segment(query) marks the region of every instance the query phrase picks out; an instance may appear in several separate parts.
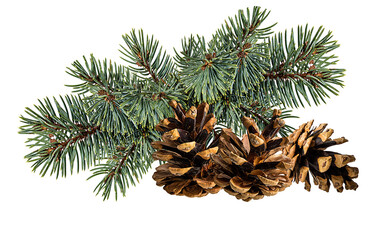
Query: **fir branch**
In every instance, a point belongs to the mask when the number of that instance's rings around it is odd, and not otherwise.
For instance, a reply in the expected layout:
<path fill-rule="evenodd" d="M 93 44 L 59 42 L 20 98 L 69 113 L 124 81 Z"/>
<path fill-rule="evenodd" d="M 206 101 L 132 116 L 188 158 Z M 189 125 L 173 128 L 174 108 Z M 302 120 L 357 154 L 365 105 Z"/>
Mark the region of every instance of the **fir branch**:
<path fill-rule="evenodd" d="M 126 82 L 126 78 L 129 78 L 129 73 L 125 67 L 112 62 L 105 59 L 102 62 L 94 57 L 94 55 L 90 55 L 90 59 L 89 60 L 83 55 L 84 65 L 78 60 L 72 63 L 72 68 L 67 68 L 66 72 L 70 75 L 83 81 L 82 83 L 73 85 L 65 85 L 73 88 L 73 92 L 81 94 L 87 94 L 85 93 L 96 94 L 99 90 L 103 90 L 108 92 L 121 91 L 124 87 Z"/>
<path fill-rule="evenodd" d="M 142 75 L 143 77 L 148 76 L 156 83 L 162 82 L 160 83 L 166 84 L 166 79 L 169 74 L 173 72 L 173 64 L 169 55 L 167 55 L 165 51 L 162 51 L 162 47 L 158 48 L 159 43 L 156 39 L 155 41 L 153 36 L 149 37 L 144 35 L 143 30 L 139 30 L 137 35 L 134 29 L 130 33 L 130 35 L 127 34 L 123 36 L 123 38 L 127 46 L 127 48 L 121 45 L 122 49 L 120 51 L 123 55 L 122 59 L 126 61 L 131 64 L 130 69 L 135 72 Z"/>
<path fill-rule="evenodd" d="M 121 103 L 120 105 L 132 121 L 137 125 L 143 126 L 145 128 L 153 129 L 158 122 L 167 116 L 172 114 L 171 108 L 168 104 L 168 101 L 172 99 L 181 102 L 185 100 L 187 96 L 184 94 L 184 90 L 178 84 L 175 76 L 167 76 L 167 84 L 157 84 L 147 79 L 143 79 L 135 75 L 129 79 L 126 90 L 120 95 Z"/>
<path fill-rule="evenodd" d="M 239 93 L 247 96 L 250 91 L 254 91 L 260 83 L 264 78 L 263 74 L 265 74 L 269 66 L 265 60 L 269 57 L 264 53 L 265 51 L 266 45 L 262 44 L 254 44 L 246 43 L 240 50 L 237 54 L 237 59 L 235 63 L 237 67 L 235 74 L 234 82 L 231 91 L 235 93 Z"/>
<path fill-rule="evenodd" d="M 242 95 L 247 95 L 250 91 L 254 91 L 259 84 L 264 79 L 263 75 L 269 67 L 267 59 L 269 57 L 266 50 L 267 50 L 268 46 L 263 40 L 271 33 L 271 29 L 275 24 L 263 28 L 262 25 L 268 16 L 270 12 L 266 10 L 261 10 L 260 7 L 255 6 L 252 11 L 248 8 L 244 11 L 239 9 L 238 13 L 232 18 L 229 18 L 222 27 L 218 29 L 209 45 L 213 46 L 219 50 L 224 49 L 225 53 L 230 55 L 232 63 L 236 65 L 234 75 L 234 79 L 231 92 Z"/>
<path fill-rule="evenodd" d="M 218 125 L 223 126 L 227 128 L 231 128 L 235 133 L 241 134 L 243 131 L 242 125 L 237 123 L 241 123 L 241 121 L 242 113 L 238 107 L 240 101 L 238 101 L 236 96 L 230 94 L 225 96 L 224 95 L 223 99 L 210 106 L 211 111 L 213 112 L 218 121 L 217 122 Z"/>
<path fill-rule="evenodd" d="M 110 150 L 118 140 L 118 138 L 113 138 L 107 133 L 100 130 L 100 126 L 91 121 L 89 116 L 86 111 L 86 104 L 79 98 L 72 96 L 66 96 L 65 98 L 60 97 L 61 103 L 54 98 L 54 106 L 48 98 L 44 99 L 44 102 L 39 101 L 40 105 L 35 105 L 36 111 L 26 107 L 26 113 L 28 117 L 21 116 L 21 120 L 24 125 L 20 127 L 20 134 L 30 134 L 35 135 L 27 140 L 28 146 L 32 148 L 38 148 L 25 156 L 28 162 L 33 162 L 32 168 L 34 172 L 41 167 L 40 175 L 44 176 L 50 168 L 50 174 L 56 173 L 56 177 L 61 176 L 66 176 L 67 168 L 68 163 L 71 175 L 76 165 L 78 173 L 80 169 L 84 170 L 95 164 L 95 160 L 107 156 Z"/>
<path fill-rule="evenodd" d="M 59 150 L 57 162 L 58 161 L 62 154 L 65 148 L 73 146 L 77 141 L 80 141 L 93 135 L 100 129 L 100 126 L 86 127 L 86 128 L 83 126 L 79 124 L 76 126 L 80 129 L 79 130 L 77 134 L 70 137 L 66 140 L 61 142 L 58 142 L 54 137 L 54 135 L 49 135 L 50 139 L 50 142 L 53 143 L 53 147 L 52 147 L 48 149 L 48 153 L 52 152 Z M 61 125 L 55 124 L 55 126 L 63 127 Z"/>
<path fill-rule="evenodd" d="M 95 122 L 103 130 L 110 132 L 126 134 L 131 134 L 131 132 L 134 128 L 134 123 L 129 118 L 121 106 L 123 99 L 121 99 L 121 95 L 126 91 L 128 91 L 128 86 L 131 77 L 129 70 L 122 66 L 112 62 L 108 63 L 106 59 L 102 62 L 91 55 L 89 62 L 84 56 L 84 67 L 79 61 L 75 61 L 72 65 L 74 68 L 68 71 L 69 74 L 84 81 L 83 83 L 76 85 L 67 85 L 74 88 L 74 92 L 78 92 L 82 94 L 88 93 L 84 99 L 84 100 L 89 102 L 87 112 L 93 113 L 91 121 Z"/>
<path fill-rule="evenodd" d="M 330 67 L 337 63 L 336 56 L 330 53 L 339 46 L 335 41 L 331 40 L 332 36 L 330 31 L 324 35 L 324 28 L 320 27 L 315 33 L 313 28 L 309 29 L 307 25 L 304 30 L 302 26 L 298 27 L 296 37 L 292 29 L 289 40 L 286 39 L 287 31 L 284 35 L 280 33 L 269 40 L 270 52 L 270 67 L 264 75 L 264 80 L 259 87 L 259 101 L 269 100 L 271 104 L 275 104 L 290 107 L 304 106 L 305 102 L 311 105 L 311 98 L 316 105 L 326 100 L 329 96 L 328 92 L 338 96 L 338 91 L 336 87 L 343 87 L 343 83 L 339 78 L 344 75 L 344 69 L 338 69 Z"/>
<path fill-rule="evenodd" d="M 120 93 L 113 95 L 112 94 L 102 90 L 100 90 L 97 95 L 93 95 L 87 99 L 91 104 L 87 112 L 92 112 L 92 121 L 96 122 L 96 124 L 100 124 L 102 130 L 110 132 L 126 134 L 131 134 L 135 129 L 135 125 L 133 121 L 129 118 L 127 114 L 122 107 L 121 104 L 123 100 L 120 96 Z"/>
<path fill-rule="evenodd" d="M 105 175 L 98 185 L 96 186 L 95 191 L 97 195 L 102 191 L 103 191 L 102 195 L 104 200 L 108 199 L 110 195 L 112 189 L 114 184 L 115 198 L 117 199 L 118 192 L 117 188 L 119 187 L 124 197 L 125 196 L 127 187 L 129 186 L 129 177 L 131 183 L 135 185 L 131 172 L 128 170 L 135 171 L 137 170 L 135 168 L 129 169 L 127 166 L 126 162 L 131 156 L 134 151 L 137 145 L 133 144 L 127 151 L 125 147 L 117 147 L 117 151 L 109 161 L 105 163 L 97 165 L 92 171 L 93 172 L 92 176 L 88 178 L 88 180 L 99 175 Z M 138 175 L 134 174 L 137 180 Z"/>
<path fill-rule="evenodd" d="M 208 48 L 204 38 L 197 36 L 197 41 L 192 35 L 187 42 L 183 41 L 183 51 L 179 53 L 176 51 L 176 62 L 180 69 L 179 73 L 181 79 L 180 83 L 184 86 L 185 90 L 191 98 L 195 99 L 196 102 L 202 102 L 213 103 L 220 100 L 230 88 L 232 84 L 234 70 L 235 66 L 229 56 L 224 51 L 216 52 L 212 52 L 212 50 Z M 187 51 L 190 47 L 191 45 L 192 51 Z"/>
<path fill-rule="evenodd" d="M 149 130 L 141 129 L 136 132 L 135 140 L 126 145 L 116 147 L 115 151 L 108 160 L 104 163 L 99 164 L 91 170 L 93 174 L 87 179 L 91 179 L 98 176 L 103 176 L 103 177 L 94 189 L 96 196 L 102 192 L 103 200 L 109 199 L 111 192 L 114 191 L 116 201 L 119 191 L 124 196 L 126 195 L 126 191 L 132 184 L 134 187 L 139 180 L 148 170 L 151 166 L 153 160 L 151 156 L 152 151 L 151 142 L 159 139 L 159 136 L 154 132 Z"/>
<path fill-rule="evenodd" d="M 274 24 L 260 29 L 262 23 L 266 20 L 270 12 L 266 10 L 261 10 L 261 8 L 257 6 L 253 6 L 252 12 L 248 7 L 245 13 L 243 10 L 239 10 L 237 14 L 233 18 L 229 17 L 227 21 L 223 24 L 221 28 L 217 30 L 213 38 L 217 39 L 218 49 L 225 48 L 227 52 L 238 51 L 243 48 L 244 45 L 248 43 L 255 44 L 256 42 L 265 38 L 272 33 L 271 28 L 277 24 Z"/>

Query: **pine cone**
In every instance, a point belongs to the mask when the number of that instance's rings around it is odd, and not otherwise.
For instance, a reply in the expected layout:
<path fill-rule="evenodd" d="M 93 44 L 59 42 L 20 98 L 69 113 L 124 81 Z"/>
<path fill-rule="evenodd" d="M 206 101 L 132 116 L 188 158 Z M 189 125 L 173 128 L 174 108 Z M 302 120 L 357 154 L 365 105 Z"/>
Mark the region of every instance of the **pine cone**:
<path fill-rule="evenodd" d="M 175 118 L 167 118 L 163 120 L 156 126 L 156 130 L 163 132 L 162 141 L 152 142 L 152 146 L 157 150 L 153 155 L 154 160 L 160 160 L 168 162 L 157 167 L 153 177 L 158 186 L 164 186 L 164 190 L 173 195 L 184 195 L 190 197 L 201 197 L 211 193 L 217 193 L 221 188 L 214 183 L 213 178 L 213 165 L 210 159 L 212 154 L 218 153 L 218 141 L 213 141 L 207 148 L 206 143 L 207 139 L 214 127 L 216 120 L 213 113 L 207 114 L 210 106 L 206 103 L 202 103 L 197 108 L 192 106 L 186 113 L 180 104 L 173 100 L 169 103 L 175 113 Z"/>
<path fill-rule="evenodd" d="M 319 189 L 329 192 L 330 182 L 332 182 L 335 189 L 339 192 L 343 191 L 343 185 L 345 182 L 345 189 L 350 190 L 356 190 L 358 186 L 352 179 L 358 177 L 358 168 L 347 166 L 348 163 L 355 161 L 355 157 L 352 155 L 344 155 L 336 152 L 326 151 L 328 147 L 344 143 L 348 141 L 344 137 L 331 140 L 330 138 L 333 133 L 333 129 L 329 129 L 325 130 L 327 124 L 321 124 L 316 128 L 312 128 L 313 120 L 312 120 L 302 125 L 289 136 L 290 143 L 283 151 L 284 154 L 291 158 L 296 162 L 295 167 L 291 173 L 291 177 L 293 177 L 295 182 L 305 182 L 305 189 L 310 192 L 311 186 L 309 176 L 310 173 L 313 177 L 314 183 L 319 186 Z"/>
<path fill-rule="evenodd" d="M 260 199 L 266 196 L 271 196 L 276 194 L 292 184 L 290 179 L 288 173 L 293 167 L 293 163 L 291 159 L 282 154 L 278 154 L 287 143 L 287 138 L 274 137 L 277 133 L 285 124 L 283 120 L 279 118 L 281 111 L 275 110 L 272 118 L 270 122 L 261 133 L 261 135 L 258 127 L 253 119 L 243 116 L 242 121 L 248 132 L 241 141 L 230 129 L 223 129 L 219 139 L 219 154 L 212 156 L 213 160 L 216 164 L 214 180 L 217 185 L 224 188 L 225 191 L 239 199 L 246 201 L 253 199 Z"/>

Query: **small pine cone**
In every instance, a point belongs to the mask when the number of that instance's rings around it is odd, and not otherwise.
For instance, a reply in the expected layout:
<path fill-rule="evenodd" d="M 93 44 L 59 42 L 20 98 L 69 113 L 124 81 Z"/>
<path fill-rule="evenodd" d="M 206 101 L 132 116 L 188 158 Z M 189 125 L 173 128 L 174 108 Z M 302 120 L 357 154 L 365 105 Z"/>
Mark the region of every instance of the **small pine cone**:
<path fill-rule="evenodd" d="M 207 139 L 216 124 L 216 119 L 212 113 L 208 114 L 209 106 L 207 103 L 202 103 L 197 108 L 193 106 L 186 112 L 179 103 L 173 100 L 169 103 L 175 113 L 175 118 L 170 117 L 163 120 L 156 126 L 156 130 L 163 132 L 161 141 L 152 142 L 152 146 L 159 151 L 153 152 L 153 159 L 167 162 L 157 167 L 153 177 L 158 186 L 164 186 L 164 190 L 173 195 L 184 195 L 188 197 L 201 197 L 211 193 L 216 193 L 220 191 L 221 187 L 217 186 L 213 180 L 213 165 L 210 159 L 212 155 L 217 153 L 218 149 L 218 140 L 214 141 L 207 147 L 206 145 Z"/>
<path fill-rule="evenodd" d="M 283 153 L 295 161 L 295 167 L 291 173 L 291 176 L 295 182 L 305 182 L 305 189 L 310 192 L 311 186 L 309 175 L 313 176 L 314 183 L 319 186 L 319 189 L 328 192 L 332 181 L 334 187 L 338 192 L 342 192 L 345 184 L 345 190 L 357 190 L 358 184 L 351 180 L 358 177 L 358 168 L 347 166 L 348 163 L 355 161 L 355 157 L 352 155 L 346 155 L 335 152 L 325 151 L 328 147 L 341 144 L 349 141 L 343 137 L 342 138 L 330 139 L 334 129 L 325 129 L 328 124 L 321 124 L 316 128 L 312 128 L 313 120 L 312 120 L 302 125 L 289 136 L 289 144 L 283 151 Z"/>
<path fill-rule="evenodd" d="M 217 185 L 223 188 L 227 193 L 245 201 L 249 201 L 252 199 L 260 199 L 266 196 L 271 196 L 276 194 L 292 184 L 288 174 L 294 166 L 292 160 L 284 155 L 278 154 L 287 143 L 287 138 L 274 137 L 277 133 L 285 124 L 283 120 L 279 118 L 281 111 L 274 110 L 273 116 L 270 122 L 261 133 L 258 127 L 253 119 L 246 117 L 242 117 L 242 122 L 247 129 L 247 133 L 241 141 L 230 129 L 223 129 L 219 139 L 219 151 L 217 155 L 212 156 L 214 162 L 216 163 L 214 179 Z"/>

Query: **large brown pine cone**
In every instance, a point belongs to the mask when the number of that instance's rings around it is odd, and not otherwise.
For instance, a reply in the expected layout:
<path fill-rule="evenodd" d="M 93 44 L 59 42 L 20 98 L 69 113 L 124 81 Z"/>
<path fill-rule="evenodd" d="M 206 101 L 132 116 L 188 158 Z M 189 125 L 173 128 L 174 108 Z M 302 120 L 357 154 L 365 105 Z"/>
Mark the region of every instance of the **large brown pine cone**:
<path fill-rule="evenodd" d="M 223 187 L 225 191 L 239 199 L 246 201 L 253 199 L 260 199 L 266 196 L 271 196 L 276 194 L 291 185 L 292 180 L 288 176 L 294 164 L 291 159 L 282 154 L 278 154 L 287 143 L 287 138 L 274 137 L 277 133 L 285 124 L 283 120 L 279 118 L 281 111 L 275 110 L 272 118 L 269 124 L 261 132 L 253 119 L 243 116 L 242 121 L 248 132 L 241 141 L 230 129 L 223 129 L 219 139 L 219 153 L 213 156 L 213 160 L 216 164 L 214 180 L 218 186 Z"/>
<path fill-rule="evenodd" d="M 311 186 L 309 177 L 310 173 L 313 177 L 314 183 L 319 186 L 320 189 L 328 192 L 330 187 L 330 182 L 332 182 L 335 189 L 339 192 L 343 191 L 343 186 L 345 183 L 345 189 L 350 190 L 356 190 L 358 186 L 352 179 L 358 177 L 358 168 L 347 166 L 348 163 L 355 161 L 355 157 L 352 155 L 344 155 L 336 152 L 326 151 L 328 147 L 344 143 L 348 141 L 343 137 L 342 138 L 330 139 L 334 129 L 325 129 L 328 124 L 321 124 L 316 128 L 312 128 L 313 120 L 312 120 L 302 125 L 289 136 L 290 143 L 283 151 L 284 154 L 291 158 L 296 162 L 295 167 L 291 173 L 291 177 L 293 177 L 295 182 L 305 182 L 305 189 L 310 191 Z"/>
<path fill-rule="evenodd" d="M 190 197 L 201 197 L 211 193 L 217 193 L 221 188 L 214 183 L 213 178 L 213 165 L 211 160 L 211 155 L 217 153 L 218 149 L 218 143 L 217 139 L 208 146 L 206 146 L 207 139 L 216 124 L 216 119 L 212 113 L 208 114 L 209 105 L 205 103 L 200 104 L 197 108 L 193 106 L 186 112 L 179 103 L 173 100 L 169 103 L 175 113 L 175 118 L 170 117 L 163 120 L 156 126 L 157 130 L 163 132 L 162 141 L 152 142 L 152 146 L 159 151 L 153 152 L 153 159 L 167 162 L 157 167 L 153 177 L 158 186 L 164 186 L 164 190 L 173 195 L 184 195 Z"/>

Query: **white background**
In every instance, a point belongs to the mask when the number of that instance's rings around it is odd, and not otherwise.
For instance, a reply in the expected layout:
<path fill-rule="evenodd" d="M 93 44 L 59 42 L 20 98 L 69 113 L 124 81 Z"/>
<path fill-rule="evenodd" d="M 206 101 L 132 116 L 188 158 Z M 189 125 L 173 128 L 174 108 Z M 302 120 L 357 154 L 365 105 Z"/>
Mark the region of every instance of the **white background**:
<path fill-rule="evenodd" d="M 0 181 L 0 239 L 8 239 L 196 239 L 352 239 L 369 236 L 375 239 L 381 239 L 381 204 L 379 178 L 381 174 L 380 136 L 381 64 L 381 13 L 376 1 L 290 1 L 199 1 L 60 1 L 2 1 L 0 5 L 0 93 L 1 117 L 0 146 L 1 150 Z M 201 34 L 209 38 L 228 16 L 234 16 L 238 9 L 259 5 L 272 11 L 266 23 L 278 22 L 275 32 L 307 23 L 314 27 L 322 25 L 333 31 L 334 37 L 342 46 L 334 52 L 341 58 L 338 66 L 347 69 L 344 79 L 346 85 L 337 97 L 332 97 L 326 105 L 301 109 L 295 112 L 301 118 L 287 123 L 295 126 L 314 118 L 316 124 L 326 122 L 335 130 L 334 137 L 344 136 L 351 141 L 333 150 L 356 155 L 357 161 L 351 165 L 360 168 L 358 191 L 344 191 L 341 195 L 332 189 L 330 194 L 319 190 L 314 185 L 310 193 L 306 192 L 301 184 L 296 184 L 278 195 L 249 203 L 239 201 L 223 192 L 198 199 L 171 196 L 155 185 L 151 177 L 153 169 L 143 178 L 138 186 L 130 188 L 127 197 L 103 202 L 101 196 L 95 197 L 92 191 L 97 182 L 85 179 L 91 174 L 87 171 L 57 180 L 53 177 L 41 178 L 37 173 L 33 173 L 23 156 L 29 152 L 24 143 L 26 136 L 18 135 L 19 117 L 26 107 L 37 103 L 38 98 L 70 93 L 70 89 L 63 85 L 78 82 L 65 73 L 65 69 L 75 60 L 94 53 L 97 58 L 107 58 L 122 63 L 118 50 L 122 40 L 121 35 L 129 32 L 133 28 L 143 28 L 146 33 L 153 34 L 172 56 L 174 47 L 179 49 L 180 39 L 191 34 Z"/>

